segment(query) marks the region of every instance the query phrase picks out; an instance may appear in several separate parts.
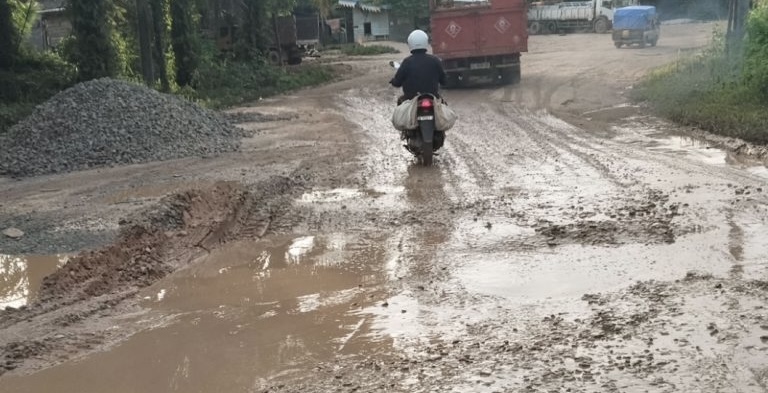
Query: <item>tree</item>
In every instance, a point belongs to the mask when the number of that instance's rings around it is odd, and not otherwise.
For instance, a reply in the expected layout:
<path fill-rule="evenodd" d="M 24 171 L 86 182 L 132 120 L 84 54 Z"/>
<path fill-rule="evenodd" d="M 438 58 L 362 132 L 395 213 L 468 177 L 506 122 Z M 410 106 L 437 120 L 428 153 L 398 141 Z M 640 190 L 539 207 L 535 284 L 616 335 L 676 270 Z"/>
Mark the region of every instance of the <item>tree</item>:
<path fill-rule="evenodd" d="M 15 63 L 18 56 L 18 48 L 16 44 L 18 40 L 18 35 L 14 25 L 11 5 L 9 0 L 0 0 L 0 69 L 10 69 Z"/>
<path fill-rule="evenodd" d="M 269 4 L 264 0 L 243 0 L 244 8 L 243 25 L 238 38 L 237 53 L 239 58 L 249 58 L 253 55 L 254 51 L 263 52 L 267 49 L 267 38 L 265 32 L 265 28 L 268 22 L 267 7 Z"/>
<path fill-rule="evenodd" d="M 372 4 L 381 5 L 389 5 L 392 13 L 396 15 L 405 16 L 411 16 L 415 17 L 428 15 L 429 9 L 429 0 L 369 0 Z"/>
<path fill-rule="evenodd" d="M 155 82 L 152 46 L 152 31 L 153 25 L 151 12 L 147 0 L 136 0 L 137 30 L 139 44 L 140 54 L 141 70 L 144 81 L 147 85 L 151 85 Z"/>
<path fill-rule="evenodd" d="M 171 29 L 172 48 L 174 52 L 176 63 L 176 82 L 181 86 L 187 86 L 191 85 L 195 73 L 199 65 L 200 45 L 197 33 L 197 23 L 198 19 L 197 8 L 194 0 L 171 0 L 171 14 L 172 18 Z"/>
<path fill-rule="evenodd" d="M 73 31 L 75 38 L 75 61 L 78 66 L 80 80 L 89 80 L 102 77 L 115 77 L 121 68 L 118 58 L 118 53 L 115 43 L 114 21 L 115 11 L 115 6 L 112 0 L 70 0 L 70 12 Z"/>
<path fill-rule="evenodd" d="M 167 0 L 150 0 L 151 11 L 153 26 L 153 46 L 152 44 L 154 64 L 160 79 L 162 91 L 166 92 L 170 91 L 170 87 L 166 55 L 167 51 L 166 43 L 167 27 L 169 23 L 167 19 L 168 15 Z"/>

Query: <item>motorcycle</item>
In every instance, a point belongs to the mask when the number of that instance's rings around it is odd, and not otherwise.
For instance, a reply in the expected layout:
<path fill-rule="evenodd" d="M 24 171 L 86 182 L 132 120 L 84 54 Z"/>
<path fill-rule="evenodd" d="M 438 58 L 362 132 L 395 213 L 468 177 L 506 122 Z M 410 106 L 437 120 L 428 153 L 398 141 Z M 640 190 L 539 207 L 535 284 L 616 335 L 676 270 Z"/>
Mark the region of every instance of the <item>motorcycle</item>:
<path fill-rule="evenodd" d="M 435 121 L 435 111 L 436 97 L 430 94 L 423 94 L 416 97 L 417 106 L 416 115 L 417 125 L 417 129 L 401 131 L 401 139 L 407 142 L 403 146 L 416 157 L 425 166 L 432 166 L 434 153 L 443 146 L 445 138 L 445 132 L 436 130 Z M 401 64 L 395 61 L 390 61 L 390 66 L 397 70 Z M 402 103 L 398 101 L 398 106 Z"/>

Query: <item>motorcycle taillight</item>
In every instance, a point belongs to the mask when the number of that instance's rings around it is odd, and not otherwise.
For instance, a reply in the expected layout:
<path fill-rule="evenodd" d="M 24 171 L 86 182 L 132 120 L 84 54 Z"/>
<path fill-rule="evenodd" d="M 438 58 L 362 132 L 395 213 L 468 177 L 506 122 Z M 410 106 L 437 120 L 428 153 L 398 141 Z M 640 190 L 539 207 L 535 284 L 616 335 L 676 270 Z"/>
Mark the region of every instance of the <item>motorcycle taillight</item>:
<path fill-rule="evenodd" d="M 431 99 L 424 99 L 419 101 L 418 106 L 421 109 L 432 109 L 433 107 L 433 103 Z"/>

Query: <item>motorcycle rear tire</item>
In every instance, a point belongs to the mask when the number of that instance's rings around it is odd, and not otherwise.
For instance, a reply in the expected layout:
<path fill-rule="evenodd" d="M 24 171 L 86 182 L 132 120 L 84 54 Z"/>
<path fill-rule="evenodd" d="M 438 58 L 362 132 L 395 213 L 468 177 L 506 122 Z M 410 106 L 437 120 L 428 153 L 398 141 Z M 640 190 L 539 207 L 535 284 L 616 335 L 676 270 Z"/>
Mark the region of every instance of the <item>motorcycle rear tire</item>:
<path fill-rule="evenodd" d="M 423 166 L 432 166 L 433 162 L 433 142 L 423 142 L 422 147 L 422 153 L 421 157 Z"/>

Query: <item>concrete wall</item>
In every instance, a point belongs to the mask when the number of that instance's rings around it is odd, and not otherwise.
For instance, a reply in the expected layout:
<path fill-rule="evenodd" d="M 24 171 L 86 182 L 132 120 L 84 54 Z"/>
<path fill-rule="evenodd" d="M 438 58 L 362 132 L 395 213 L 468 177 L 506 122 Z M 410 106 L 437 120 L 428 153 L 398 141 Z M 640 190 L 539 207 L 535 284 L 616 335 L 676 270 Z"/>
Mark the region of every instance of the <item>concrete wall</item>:
<path fill-rule="evenodd" d="M 41 14 L 39 21 L 36 24 L 31 33 L 30 40 L 31 44 L 38 50 L 46 50 L 54 48 L 59 45 L 62 40 L 70 35 L 72 30 L 71 24 L 68 18 L 62 13 Z"/>
<path fill-rule="evenodd" d="M 365 12 L 356 8 L 353 12 L 353 16 L 354 34 L 355 42 L 361 42 L 379 39 L 387 39 L 390 33 L 389 16 L 387 12 L 381 12 L 377 13 L 369 12 Z M 371 30 L 369 35 L 365 33 L 365 24 L 370 22 Z"/>

